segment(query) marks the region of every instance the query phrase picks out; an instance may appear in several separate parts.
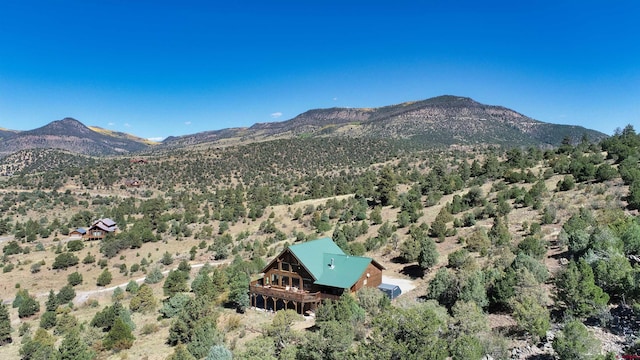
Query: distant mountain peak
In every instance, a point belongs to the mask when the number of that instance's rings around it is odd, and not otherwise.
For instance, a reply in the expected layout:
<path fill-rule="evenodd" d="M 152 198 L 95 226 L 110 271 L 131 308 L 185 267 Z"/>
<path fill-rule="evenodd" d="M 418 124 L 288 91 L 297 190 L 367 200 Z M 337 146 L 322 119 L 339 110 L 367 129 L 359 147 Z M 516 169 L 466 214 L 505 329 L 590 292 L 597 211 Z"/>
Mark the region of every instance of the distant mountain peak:
<path fill-rule="evenodd" d="M 53 121 L 46 125 L 36 129 L 15 133 L 5 137 L 0 144 L 0 155 L 16 152 L 22 150 L 39 148 L 44 149 L 60 149 L 88 155 L 107 155 L 124 154 L 146 149 L 149 144 L 134 138 L 128 138 L 124 136 L 114 136 L 94 131 L 79 121 L 70 117 Z"/>
<path fill-rule="evenodd" d="M 536 120 L 502 106 L 482 104 L 468 97 L 452 95 L 443 95 L 423 100 L 409 101 L 398 104 L 371 108 L 340 108 L 310 109 L 289 120 L 277 122 L 257 123 L 250 127 L 231 128 L 207 131 L 189 135 L 168 137 L 158 146 L 166 148 L 178 148 L 208 143 L 223 146 L 278 139 L 316 137 L 359 137 L 393 139 L 412 139 L 431 145 L 502 145 L 510 147 L 521 146 L 557 146 L 566 136 L 577 140 L 586 134 L 593 142 L 605 138 L 605 134 L 578 126 L 551 124 Z M 96 127 L 88 127 L 72 117 L 67 117 L 33 130 L 18 132 L 0 130 L 0 155 L 33 148 L 52 148 L 90 155 L 117 155 L 146 150 L 155 144 L 132 135 Z"/>
<path fill-rule="evenodd" d="M 584 133 L 596 141 L 605 137 L 605 134 L 578 126 L 558 125 L 546 123 L 530 118 L 506 107 L 482 104 L 469 97 L 450 95 L 443 95 L 423 100 L 403 102 L 399 104 L 372 108 L 340 108 L 310 109 L 291 119 L 279 122 L 257 123 L 246 129 L 233 131 L 229 129 L 216 131 L 213 137 L 211 132 L 168 138 L 162 144 L 169 146 L 210 142 L 219 144 L 221 140 L 238 139 L 242 142 L 292 137 L 319 137 L 336 136 L 416 139 L 431 144 L 450 145 L 457 144 L 461 145 L 490 144 L 509 146 L 547 146 L 559 145 L 564 137 L 580 138 Z"/>

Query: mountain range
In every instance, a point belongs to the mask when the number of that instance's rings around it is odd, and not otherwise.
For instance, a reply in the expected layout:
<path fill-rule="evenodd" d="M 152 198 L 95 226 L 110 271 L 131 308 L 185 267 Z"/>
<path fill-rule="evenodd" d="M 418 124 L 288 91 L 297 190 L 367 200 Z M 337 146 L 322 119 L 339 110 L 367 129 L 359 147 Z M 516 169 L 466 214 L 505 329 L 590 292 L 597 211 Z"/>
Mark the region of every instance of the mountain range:
<path fill-rule="evenodd" d="M 27 131 L 0 130 L 0 157 L 22 150 L 38 148 L 55 148 L 93 156 L 132 154 L 160 148 L 172 149 L 207 143 L 217 146 L 296 137 L 372 137 L 412 139 L 435 145 L 469 145 L 492 144 L 507 146 L 557 146 L 567 137 L 576 141 L 585 136 L 594 141 L 606 138 L 605 134 L 579 126 L 553 124 L 535 120 L 506 107 L 482 104 L 466 97 L 446 95 L 423 100 L 375 108 L 334 108 L 309 110 L 289 120 L 279 122 L 257 123 L 252 126 L 209 131 L 183 136 L 170 136 L 161 143 L 156 143 L 128 134 L 95 127 L 88 127 L 73 118 L 65 118 L 36 129 Z"/>

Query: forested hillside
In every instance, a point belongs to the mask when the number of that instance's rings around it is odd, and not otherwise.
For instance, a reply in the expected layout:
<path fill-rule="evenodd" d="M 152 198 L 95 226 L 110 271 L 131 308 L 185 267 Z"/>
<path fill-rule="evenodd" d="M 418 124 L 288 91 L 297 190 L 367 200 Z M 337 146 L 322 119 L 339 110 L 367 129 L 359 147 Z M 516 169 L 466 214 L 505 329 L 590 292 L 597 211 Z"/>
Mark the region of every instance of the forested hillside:
<path fill-rule="evenodd" d="M 417 139 L 329 138 L 301 137 L 232 146 L 160 151 L 140 157 L 93 158 L 56 151 L 24 151 L 3 160 L 12 175 L 0 177 L 0 245 L 3 249 L 1 282 L 4 305 L 0 306 L 0 357 L 27 359 L 138 359 L 491 359 L 585 359 L 637 355 L 640 306 L 640 136 L 629 126 L 603 141 L 566 138 L 560 147 L 426 147 Z M 347 254 L 370 256 L 386 266 L 385 276 L 411 282 L 414 288 L 391 302 L 379 290 L 366 288 L 335 302 L 325 302 L 312 317 L 303 317 L 290 310 L 271 313 L 249 307 L 248 284 L 275 255 L 289 245 L 327 236 L 332 238 Z M 69 236 L 73 231 L 106 216 L 116 221 L 120 231 L 100 241 L 83 241 Z"/>

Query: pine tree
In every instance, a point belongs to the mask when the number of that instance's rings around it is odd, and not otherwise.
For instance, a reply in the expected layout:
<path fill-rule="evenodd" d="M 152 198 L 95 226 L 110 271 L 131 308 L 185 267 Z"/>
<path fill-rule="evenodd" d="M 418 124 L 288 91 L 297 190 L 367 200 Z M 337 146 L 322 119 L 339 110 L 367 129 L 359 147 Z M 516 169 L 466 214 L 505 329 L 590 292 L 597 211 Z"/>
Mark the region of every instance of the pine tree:
<path fill-rule="evenodd" d="M 55 312 L 59 304 L 58 303 L 57 298 L 53 290 L 50 290 L 50 292 L 47 300 L 45 304 L 45 310 L 48 311 Z"/>
<path fill-rule="evenodd" d="M 131 311 L 135 312 L 146 313 L 154 311 L 158 304 L 156 299 L 153 293 L 153 289 L 147 284 L 143 284 L 139 289 L 135 296 L 131 299 L 130 306 Z"/>
<path fill-rule="evenodd" d="M 43 329 L 39 327 L 32 338 L 28 335 L 23 338 L 21 347 L 19 353 L 22 357 L 22 359 L 55 359 L 55 354 L 57 353 L 55 346 L 56 338 Z"/>
<path fill-rule="evenodd" d="M 10 319 L 7 307 L 4 304 L 0 303 L 0 346 L 7 344 L 12 342 L 11 331 L 12 331 Z"/>
<path fill-rule="evenodd" d="M 386 165 L 381 171 L 379 180 L 376 187 L 377 189 L 377 198 L 381 205 L 384 206 L 390 205 L 395 199 L 397 197 L 397 193 L 396 189 L 397 181 L 396 177 L 391 168 Z"/>
<path fill-rule="evenodd" d="M 109 331 L 103 343 L 106 349 L 118 351 L 131 348 L 135 339 L 132 333 L 132 329 L 124 322 L 122 318 L 117 317 L 112 328 Z"/>
<path fill-rule="evenodd" d="M 171 270 L 168 275 L 163 285 L 163 291 L 165 296 L 170 297 L 177 293 L 182 292 L 188 291 L 188 287 L 187 283 L 188 277 L 185 272 L 178 270 Z"/>
<path fill-rule="evenodd" d="M 62 341 L 58 350 L 59 354 L 60 352 L 59 360 L 90 360 L 95 358 L 95 354 L 91 351 L 82 339 L 81 340 L 80 334 L 77 328 L 75 328 L 67 333 L 67 334 Z"/>
<path fill-rule="evenodd" d="M 435 242 L 431 239 L 426 237 L 420 242 L 421 246 L 420 253 L 418 257 L 419 266 L 424 270 L 428 270 L 437 264 L 439 256 L 436 247 Z"/>
<path fill-rule="evenodd" d="M 438 214 L 431 225 L 430 231 L 432 236 L 437 238 L 442 241 L 445 237 L 447 233 L 447 223 L 453 220 L 453 217 L 445 207 L 443 207 Z"/>

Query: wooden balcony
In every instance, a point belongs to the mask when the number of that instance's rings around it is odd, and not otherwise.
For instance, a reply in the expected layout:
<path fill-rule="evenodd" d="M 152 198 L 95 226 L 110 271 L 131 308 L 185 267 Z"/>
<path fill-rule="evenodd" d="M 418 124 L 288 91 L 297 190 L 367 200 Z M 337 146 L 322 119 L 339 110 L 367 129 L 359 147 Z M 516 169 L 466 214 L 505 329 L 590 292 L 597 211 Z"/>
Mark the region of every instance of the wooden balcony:
<path fill-rule="evenodd" d="M 338 300 L 340 296 L 319 292 L 311 292 L 290 287 L 264 286 L 260 285 L 260 280 L 251 282 L 249 290 L 251 294 L 260 295 L 267 297 L 300 303 L 318 303 L 325 299 Z"/>

